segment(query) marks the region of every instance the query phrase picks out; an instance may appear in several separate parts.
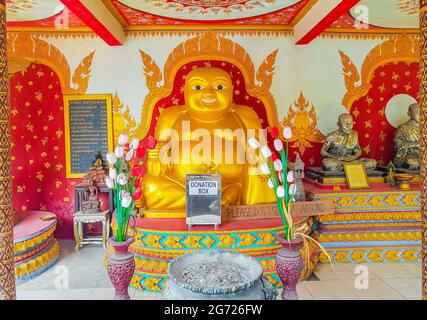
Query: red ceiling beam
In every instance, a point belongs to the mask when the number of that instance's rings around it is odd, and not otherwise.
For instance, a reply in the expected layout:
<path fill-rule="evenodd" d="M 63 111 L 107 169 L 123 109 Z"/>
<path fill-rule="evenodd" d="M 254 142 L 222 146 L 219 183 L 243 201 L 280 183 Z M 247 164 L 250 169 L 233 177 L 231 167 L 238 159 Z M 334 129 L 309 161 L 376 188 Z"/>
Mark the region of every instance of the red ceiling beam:
<path fill-rule="evenodd" d="M 296 45 L 304 45 L 309 43 L 340 17 L 351 9 L 356 4 L 361 0 L 319 0 L 294 28 L 294 32 L 296 39 Z"/>
<path fill-rule="evenodd" d="M 115 18 L 108 10 L 101 1 L 87 0 L 60 0 L 65 6 L 77 16 L 101 38 L 110 46 L 118 46 L 122 45 L 124 37 L 123 33 L 123 29 L 119 22 Z"/>

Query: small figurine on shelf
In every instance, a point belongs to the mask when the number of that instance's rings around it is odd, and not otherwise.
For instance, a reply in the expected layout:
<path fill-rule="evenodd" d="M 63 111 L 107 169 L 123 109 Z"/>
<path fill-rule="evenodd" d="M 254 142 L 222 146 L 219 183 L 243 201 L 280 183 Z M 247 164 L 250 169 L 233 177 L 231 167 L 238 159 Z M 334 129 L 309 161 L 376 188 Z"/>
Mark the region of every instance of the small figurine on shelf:
<path fill-rule="evenodd" d="M 81 209 L 84 214 L 89 214 L 100 213 L 101 211 L 101 203 L 99 199 L 98 198 L 98 189 L 96 185 L 96 181 L 94 180 L 93 180 L 91 186 L 87 187 L 86 191 L 84 195 L 84 199 L 82 200 Z"/>
<path fill-rule="evenodd" d="M 105 180 L 108 175 L 101 152 L 98 152 L 92 164 L 87 173 L 83 179 L 83 183 L 89 185 L 91 185 L 94 181 L 95 185 L 101 185 L 105 184 Z"/>
<path fill-rule="evenodd" d="M 386 183 L 390 184 L 392 187 L 396 186 L 396 180 L 395 178 L 396 170 L 395 166 L 391 160 L 388 165 L 388 173 L 386 177 L 385 178 Z"/>
<path fill-rule="evenodd" d="M 295 182 L 296 192 L 294 196 L 295 201 L 299 202 L 300 201 L 306 201 L 306 194 L 302 180 L 305 176 L 304 170 L 305 166 L 304 162 L 302 161 L 298 152 L 295 152 L 296 157 L 294 162 L 290 164 L 290 168 L 292 171 L 294 175 Z"/>

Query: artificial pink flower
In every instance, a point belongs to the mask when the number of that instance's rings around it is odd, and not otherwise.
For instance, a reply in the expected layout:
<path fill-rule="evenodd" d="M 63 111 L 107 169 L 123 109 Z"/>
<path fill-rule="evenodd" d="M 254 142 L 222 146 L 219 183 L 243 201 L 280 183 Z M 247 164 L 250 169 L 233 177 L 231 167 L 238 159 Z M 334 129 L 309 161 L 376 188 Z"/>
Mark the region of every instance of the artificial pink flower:
<path fill-rule="evenodd" d="M 133 177 L 137 177 L 141 176 L 141 167 L 138 165 L 137 165 L 133 167 L 132 170 L 132 175 Z"/>
<path fill-rule="evenodd" d="M 148 149 L 155 149 L 157 145 L 157 140 L 155 138 L 149 137 L 149 139 L 147 145 Z"/>
<path fill-rule="evenodd" d="M 279 131 L 277 127 L 274 127 L 270 128 L 270 135 L 274 138 L 278 138 L 279 136 Z"/>
<path fill-rule="evenodd" d="M 135 181 L 134 186 L 137 188 L 141 186 L 141 180 L 138 176 Z"/>
<path fill-rule="evenodd" d="M 140 189 L 136 189 L 134 192 L 133 197 L 132 195 L 133 200 L 137 200 L 141 198 L 142 194 L 142 190 Z"/>

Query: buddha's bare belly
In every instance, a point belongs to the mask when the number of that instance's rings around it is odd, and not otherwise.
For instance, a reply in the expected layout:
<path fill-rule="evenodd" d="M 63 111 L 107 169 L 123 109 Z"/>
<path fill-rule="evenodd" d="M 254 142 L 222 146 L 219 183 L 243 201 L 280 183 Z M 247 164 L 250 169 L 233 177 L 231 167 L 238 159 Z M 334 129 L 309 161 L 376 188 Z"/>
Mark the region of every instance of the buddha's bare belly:
<path fill-rule="evenodd" d="M 212 144 L 210 147 L 210 155 L 207 147 L 205 152 L 197 152 L 201 149 L 194 144 L 196 143 L 191 143 L 189 147 L 180 148 L 180 153 L 178 158 L 173 165 L 172 173 L 174 177 L 181 181 L 185 181 L 186 174 L 194 174 L 217 173 L 222 174 L 222 180 L 224 185 L 234 182 L 239 182 L 242 176 L 245 167 L 245 163 L 241 161 L 243 158 L 239 161 L 237 155 L 237 142 L 234 141 L 232 150 L 224 151 L 216 150 Z M 220 157 L 220 152 L 223 155 Z"/>
<path fill-rule="evenodd" d="M 239 182 L 246 166 L 245 148 L 244 144 L 245 138 L 245 131 L 241 128 L 240 124 L 233 116 L 223 121 L 213 124 L 208 128 L 197 124 L 197 122 L 190 122 L 191 132 L 192 132 L 191 139 L 184 140 L 181 133 L 179 146 L 172 170 L 172 175 L 181 182 L 185 181 L 186 174 L 218 173 L 222 175 L 222 180 L 223 186 L 230 184 Z M 178 125 L 173 127 L 178 133 L 182 132 L 181 121 L 177 121 Z M 231 131 L 235 133 L 237 128 L 244 136 L 230 135 Z M 201 136 L 192 134 L 195 132 L 201 132 L 205 132 L 205 135 Z"/>

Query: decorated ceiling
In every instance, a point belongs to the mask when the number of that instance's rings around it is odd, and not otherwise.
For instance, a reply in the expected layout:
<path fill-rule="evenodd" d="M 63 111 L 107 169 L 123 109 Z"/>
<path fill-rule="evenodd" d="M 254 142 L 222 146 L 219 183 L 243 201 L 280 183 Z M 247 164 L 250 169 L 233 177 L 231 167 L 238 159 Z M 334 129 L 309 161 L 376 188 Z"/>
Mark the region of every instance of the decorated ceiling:
<path fill-rule="evenodd" d="M 163 25 L 169 26 L 184 25 L 216 24 L 239 25 L 258 25 L 268 26 L 273 25 L 292 26 L 314 5 L 317 0 L 102 0 L 105 5 L 124 26 L 124 28 L 133 28 Z M 358 4 L 332 24 L 328 31 L 340 31 L 363 32 L 367 30 L 401 29 L 405 30 L 418 28 L 418 0 L 361 0 Z M 84 23 L 70 11 L 64 5 L 60 0 L 6 0 L 7 6 L 7 18 L 9 27 L 28 28 L 39 28 L 48 27 L 52 30 L 55 28 L 64 31 L 87 27 Z"/>
<path fill-rule="evenodd" d="M 362 31 L 372 29 L 415 29 L 419 27 L 419 18 L 418 14 L 419 8 L 419 0 L 361 0 L 357 5 L 352 8 L 349 12 L 341 17 L 335 22 L 331 26 L 332 29 L 350 29 Z"/>
<path fill-rule="evenodd" d="M 12 22 L 23 21 L 29 21 L 40 20 L 48 18 L 55 16 L 59 13 L 64 9 L 64 5 L 58 0 L 47 1 L 37 0 L 6 0 L 7 8 L 7 17 L 8 21 Z"/>
<path fill-rule="evenodd" d="M 6 0 L 7 17 L 8 27 L 31 27 L 35 28 L 42 27 L 47 27 L 59 29 L 66 29 L 80 27 L 86 27 L 86 25 L 78 18 L 65 8 L 61 1 L 57 0 Z"/>
<path fill-rule="evenodd" d="M 287 20 L 281 20 L 285 23 L 291 19 L 307 1 L 291 0 L 248 0 L 244 1 L 240 0 L 148 0 L 144 1 L 138 0 L 113 0 L 114 4 L 122 14 L 126 17 L 126 13 L 132 12 L 126 8 L 136 9 L 136 12 L 147 13 L 162 17 L 184 20 L 203 21 L 212 21 L 233 20 L 251 18 L 278 11 L 286 12 Z M 139 24 L 138 14 L 133 14 L 133 18 L 128 19 L 129 23 L 134 24 Z M 299 5 L 293 6 L 299 3 Z"/>

